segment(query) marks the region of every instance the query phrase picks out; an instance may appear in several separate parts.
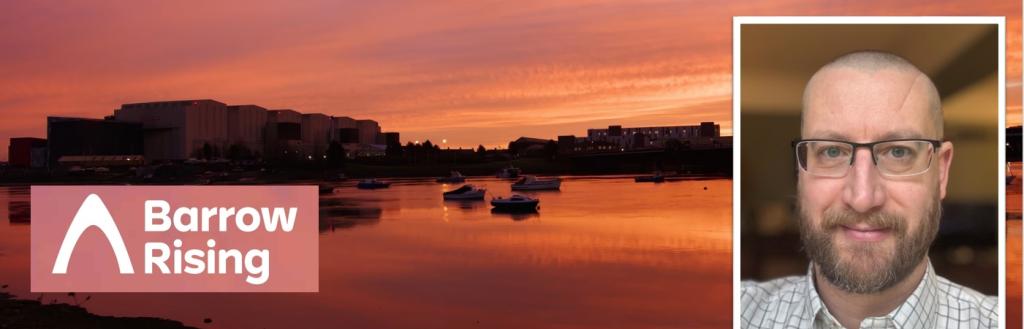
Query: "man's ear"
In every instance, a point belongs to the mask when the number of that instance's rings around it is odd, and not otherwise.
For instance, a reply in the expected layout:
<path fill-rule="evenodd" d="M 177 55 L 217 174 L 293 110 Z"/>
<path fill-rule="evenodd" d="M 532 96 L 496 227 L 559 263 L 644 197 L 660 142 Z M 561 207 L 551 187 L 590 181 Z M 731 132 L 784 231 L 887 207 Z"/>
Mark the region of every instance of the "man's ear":
<path fill-rule="evenodd" d="M 939 174 L 939 178 L 940 200 L 945 198 L 947 188 L 949 172 L 953 157 L 953 144 L 948 141 L 942 143 L 942 145 L 938 151 L 937 155 Z"/>

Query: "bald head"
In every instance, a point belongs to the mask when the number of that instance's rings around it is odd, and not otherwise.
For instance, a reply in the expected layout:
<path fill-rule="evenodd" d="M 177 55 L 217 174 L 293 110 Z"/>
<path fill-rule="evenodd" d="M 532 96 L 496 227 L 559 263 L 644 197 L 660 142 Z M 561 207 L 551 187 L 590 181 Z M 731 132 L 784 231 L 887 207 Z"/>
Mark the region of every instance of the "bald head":
<path fill-rule="evenodd" d="M 943 122 L 940 96 L 933 82 L 915 66 L 905 59 L 892 53 L 877 51 L 857 51 L 839 57 L 820 68 L 809 81 L 804 90 L 801 118 L 802 132 L 809 112 L 824 110 L 836 110 L 835 106 L 845 106 L 844 110 L 863 111 L 863 115 L 878 115 L 877 110 L 915 111 L 926 110 L 926 118 L 939 139 L 943 136 Z M 857 98 L 880 98 L 880 102 L 872 102 Z M 857 85 L 870 84 L 875 85 L 866 87 Z M 843 103 L 843 99 L 853 101 Z M 825 105 L 831 109 L 821 109 Z M 871 107 L 891 107 L 877 109 Z M 841 95 L 845 90 L 848 95 Z"/>

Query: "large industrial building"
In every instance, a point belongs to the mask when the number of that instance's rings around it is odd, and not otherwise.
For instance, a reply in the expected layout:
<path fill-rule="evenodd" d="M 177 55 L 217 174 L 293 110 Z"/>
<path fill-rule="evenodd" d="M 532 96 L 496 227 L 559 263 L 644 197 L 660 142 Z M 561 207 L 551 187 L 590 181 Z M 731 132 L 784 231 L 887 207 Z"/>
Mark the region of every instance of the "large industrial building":
<path fill-rule="evenodd" d="M 267 109 L 256 105 L 235 105 L 226 107 L 228 116 L 227 125 L 228 139 L 230 144 L 228 148 L 230 154 L 232 147 L 245 147 L 239 152 L 246 152 L 255 157 L 261 157 L 264 151 L 265 132 L 267 120 Z"/>
<path fill-rule="evenodd" d="M 332 128 L 333 122 L 332 118 L 326 115 L 317 113 L 302 115 L 301 130 L 303 145 L 303 154 L 307 159 L 320 158 L 325 157 L 326 151 L 329 146 L 329 143 L 333 140 L 332 135 Z"/>
<path fill-rule="evenodd" d="M 228 144 L 228 112 L 225 103 L 207 99 L 208 100 L 194 100 L 172 101 L 125 104 L 113 114 L 116 121 L 141 123 L 144 134 L 144 155 L 148 161 L 183 160 L 191 158 L 218 157 L 226 151 Z"/>
<path fill-rule="evenodd" d="M 125 122 L 112 120 L 62 117 L 47 117 L 47 140 L 48 164 L 52 166 L 60 164 L 61 160 L 71 156 L 117 156 L 127 163 L 133 163 L 144 159 L 144 130 L 142 124 L 134 122 Z M 88 160 L 88 158 L 77 158 L 76 161 Z"/>
<path fill-rule="evenodd" d="M 356 120 L 357 126 L 359 133 L 359 143 L 368 145 L 375 144 L 377 140 L 377 136 L 381 133 L 381 129 L 379 125 L 376 121 L 372 120 Z"/>
<path fill-rule="evenodd" d="M 323 159 L 331 143 L 336 142 L 344 146 L 349 156 L 378 155 L 379 152 L 362 152 L 358 151 L 385 149 L 383 143 L 399 135 L 382 135 L 378 122 L 371 120 L 358 120 L 347 117 L 334 117 L 318 113 L 305 114 L 289 109 L 271 110 L 255 105 L 229 105 L 209 99 L 124 104 L 106 119 L 48 117 L 47 139 L 12 138 L 9 152 L 15 165 L 31 166 L 33 153 L 48 165 L 57 165 L 61 157 L 74 156 L 75 162 L 90 161 L 89 156 L 106 156 L 105 161 L 110 161 L 110 156 L 117 156 L 134 161 L 156 162 L 224 158 L 240 155 L 266 159 Z"/>
<path fill-rule="evenodd" d="M 286 109 L 279 110 L 271 110 L 267 112 L 267 116 L 265 142 L 266 150 L 264 156 L 269 159 L 292 158 L 298 158 L 302 149 L 302 115 L 294 110 Z"/>

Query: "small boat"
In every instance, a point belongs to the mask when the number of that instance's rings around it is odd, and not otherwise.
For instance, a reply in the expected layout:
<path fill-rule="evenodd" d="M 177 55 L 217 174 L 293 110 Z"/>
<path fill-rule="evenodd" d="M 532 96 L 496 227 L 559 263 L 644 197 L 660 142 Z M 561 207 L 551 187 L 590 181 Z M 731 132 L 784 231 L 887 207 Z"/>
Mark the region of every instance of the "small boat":
<path fill-rule="evenodd" d="M 362 189 L 378 189 L 387 188 L 392 184 L 388 182 L 379 181 L 375 179 L 364 179 L 357 183 L 357 188 Z"/>
<path fill-rule="evenodd" d="M 440 177 L 435 180 L 439 183 L 460 183 L 465 182 L 466 178 L 460 172 L 456 171 L 451 171 L 450 176 L 446 177 Z"/>
<path fill-rule="evenodd" d="M 500 170 L 496 175 L 497 178 L 510 179 L 518 178 L 521 173 L 520 169 L 510 165 L 507 167 Z"/>
<path fill-rule="evenodd" d="M 528 175 L 521 178 L 510 186 L 512 190 L 560 190 L 560 178 L 556 178 L 544 180 L 538 179 L 534 176 Z"/>
<path fill-rule="evenodd" d="M 659 171 L 657 173 L 656 171 L 653 175 L 639 176 L 635 177 L 635 182 L 649 182 L 660 183 L 665 181 L 665 178 L 663 174 Z"/>
<path fill-rule="evenodd" d="M 319 190 L 319 194 L 329 194 L 333 193 L 334 189 L 334 187 L 330 185 L 324 184 L 319 184 L 318 188 Z"/>
<path fill-rule="evenodd" d="M 470 184 L 466 184 L 457 189 L 450 191 L 444 192 L 443 195 L 444 200 L 483 200 L 486 192 L 486 188 L 479 188 L 475 186 Z"/>
<path fill-rule="evenodd" d="M 513 194 L 511 197 L 507 198 L 498 197 L 491 200 L 491 204 L 495 210 L 504 211 L 536 211 L 538 205 L 540 200 L 517 194 Z"/>

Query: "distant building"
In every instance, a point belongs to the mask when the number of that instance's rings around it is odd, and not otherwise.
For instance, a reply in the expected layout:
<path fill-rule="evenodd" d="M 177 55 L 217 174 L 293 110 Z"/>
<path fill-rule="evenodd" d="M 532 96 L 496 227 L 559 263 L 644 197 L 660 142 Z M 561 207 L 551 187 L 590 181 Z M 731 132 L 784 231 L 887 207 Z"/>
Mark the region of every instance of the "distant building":
<path fill-rule="evenodd" d="M 587 139 L 582 142 L 600 150 L 610 145 L 616 146 L 621 151 L 628 150 L 664 148 L 667 141 L 672 140 L 677 140 L 686 145 L 694 147 L 716 147 L 727 143 L 731 145 L 731 138 L 721 138 L 720 133 L 720 125 L 710 122 L 703 122 L 698 125 L 624 128 L 618 125 L 613 125 L 605 129 L 588 129 Z"/>
<path fill-rule="evenodd" d="M 325 155 L 331 139 L 333 122 L 332 118 L 326 115 L 318 113 L 302 114 L 302 126 L 301 124 L 302 137 L 303 155 L 308 159 L 322 159 Z"/>
<path fill-rule="evenodd" d="M 563 135 L 558 137 L 557 141 L 558 145 L 558 154 L 566 154 L 574 152 L 577 145 L 577 137 L 574 135 Z"/>
<path fill-rule="evenodd" d="M 514 149 L 516 154 L 523 156 L 541 156 L 545 155 L 545 148 L 548 143 L 555 142 L 551 140 L 526 137 L 521 137 L 510 143 L 510 149 Z"/>
<path fill-rule="evenodd" d="M 264 145 L 267 116 L 267 109 L 256 105 L 233 105 L 227 107 L 228 152 L 224 155 L 229 157 L 232 149 L 241 145 L 252 157 L 261 157 L 264 150 Z"/>
<path fill-rule="evenodd" d="M 117 139 L 95 140 L 88 137 L 77 143 L 67 138 L 76 138 L 76 133 L 61 137 L 53 154 L 46 155 L 45 144 L 43 152 L 47 164 L 58 164 L 58 156 L 124 156 L 125 161 L 181 161 L 190 159 L 249 158 L 278 159 L 282 158 L 307 159 L 326 157 L 326 151 L 332 142 L 340 142 L 350 156 L 373 156 L 381 154 L 391 140 L 398 141 L 398 133 L 382 134 L 380 125 L 375 120 L 358 120 L 348 117 L 334 117 L 318 113 L 304 114 L 289 109 L 269 110 L 256 105 L 229 105 L 210 99 L 198 99 L 124 104 L 105 120 L 70 118 L 54 118 L 47 123 L 53 123 L 58 135 L 67 132 L 96 133 L 88 136 L 108 136 L 117 135 Z M 27 141 L 19 141 L 11 146 L 17 165 L 24 163 L 24 155 L 32 152 Z M 99 158 L 83 157 L 74 161 L 100 161 Z M 136 152 L 131 154 L 111 153 L 106 149 Z M 93 131 L 109 127 L 111 131 Z M 107 157 L 101 161 L 114 161 Z"/>
<path fill-rule="evenodd" d="M 302 149 L 302 115 L 294 110 L 283 109 L 285 110 L 274 110 L 268 111 L 265 141 L 266 150 L 265 157 L 269 159 L 292 158 L 297 158 L 301 155 Z"/>
<path fill-rule="evenodd" d="M 344 144 L 359 144 L 359 132 L 358 128 L 339 128 L 338 131 L 338 137 L 337 142 Z"/>
<path fill-rule="evenodd" d="M 353 129 L 355 132 L 356 130 L 355 139 L 346 143 L 358 143 L 358 132 L 357 121 L 349 117 L 331 117 L 332 123 L 332 141 L 340 141 L 342 138 L 342 129 Z"/>
<path fill-rule="evenodd" d="M 105 167 L 109 168 L 118 167 L 135 167 L 144 165 L 145 161 L 143 156 L 119 155 L 66 155 L 60 157 L 58 161 L 58 165 L 64 168 L 79 167 L 85 168 L 92 167 Z"/>
<path fill-rule="evenodd" d="M 381 144 L 386 145 L 396 145 L 401 146 L 400 138 L 400 134 L 397 132 L 385 132 L 381 134 L 383 138 L 383 143 L 379 143 Z"/>
<path fill-rule="evenodd" d="M 13 167 L 24 168 L 40 168 L 46 166 L 47 139 L 27 137 L 18 137 L 16 138 L 10 138 L 9 148 L 8 149 L 9 165 Z"/>
<path fill-rule="evenodd" d="M 220 157 L 228 147 L 228 113 L 226 104 L 214 100 L 203 99 L 199 100 L 164 101 L 143 103 L 125 104 L 115 111 L 114 117 L 116 121 L 141 123 L 144 134 L 144 147 L 147 161 L 184 160 L 191 158 Z"/>
<path fill-rule="evenodd" d="M 58 165 L 61 158 L 67 156 L 123 156 L 127 158 L 133 158 L 137 160 L 143 158 L 145 148 L 143 140 L 144 129 L 141 123 L 110 120 L 62 117 L 47 117 L 48 164 L 52 166 Z"/>
<path fill-rule="evenodd" d="M 386 148 L 384 145 L 368 144 L 345 144 L 343 147 L 346 153 L 346 156 L 351 158 L 368 157 L 380 157 L 386 155 Z"/>
<path fill-rule="evenodd" d="M 380 133 L 381 129 L 379 125 L 376 121 L 372 120 L 356 120 L 357 126 L 359 133 L 359 144 L 377 144 L 377 137 Z"/>

